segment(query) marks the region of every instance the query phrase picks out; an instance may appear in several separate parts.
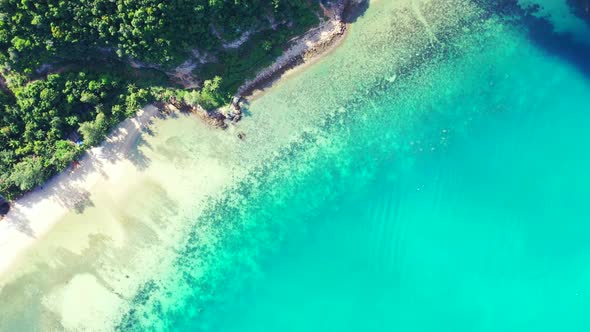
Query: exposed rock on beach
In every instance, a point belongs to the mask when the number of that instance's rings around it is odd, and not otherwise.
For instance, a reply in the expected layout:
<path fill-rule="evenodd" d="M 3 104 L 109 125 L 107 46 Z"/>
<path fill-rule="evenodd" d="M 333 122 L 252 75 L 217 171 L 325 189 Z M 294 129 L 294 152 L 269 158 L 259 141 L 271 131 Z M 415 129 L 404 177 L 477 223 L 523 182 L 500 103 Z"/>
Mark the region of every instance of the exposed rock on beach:
<path fill-rule="evenodd" d="M 160 104 L 160 109 L 166 110 L 168 107 L 172 107 L 176 109 L 181 112 L 194 114 L 206 123 L 214 128 L 225 129 L 228 127 L 225 121 L 228 117 L 218 110 L 208 111 L 199 105 L 194 105 L 188 104 L 180 100 L 173 98 L 167 103 Z"/>
<path fill-rule="evenodd" d="M 261 88 L 278 78 L 288 70 L 298 65 L 308 62 L 334 47 L 337 46 L 346 34 L 349 24 L 349 18 L 355 15 L 357 9 L 362 7 L 366 2 L 365 0 L 337 0 L 322 4 L 323 11 L 327 19 L 323 20 L 318 27 L 312 29 L 302 36 L 292 40 L 291 45 L 272 65 L 262 70 L 252 79 L 247 81 L 238 89 L 237 96 L 239 98 L 250 95 L 256 90 Z"/>

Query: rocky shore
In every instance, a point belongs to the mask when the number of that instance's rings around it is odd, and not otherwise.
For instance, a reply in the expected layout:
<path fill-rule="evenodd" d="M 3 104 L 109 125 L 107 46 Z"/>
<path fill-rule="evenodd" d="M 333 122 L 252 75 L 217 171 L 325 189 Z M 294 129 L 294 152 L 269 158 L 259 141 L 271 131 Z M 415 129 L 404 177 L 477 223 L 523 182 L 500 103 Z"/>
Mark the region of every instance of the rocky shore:
<path fill-rule="evenodd" d="M 355 9 L 360 7 L 366 2 L 363 0 L 339 0 L 322 4 L 324 14 L 327 19 L 323 20 L 319 26 L 309 31 L 305 34 L 293 40 L 291 46 L 270 66 L 262 70 L 252 79 L 245 82 L 238 90 L 234 100 L 240 100 L 244 97 L 250 96 L 253 92 L 266 86 L 282 76 L 288 70 L 312 60 L 336 46 L 342 41 L 349 27 L 348 18 L 355 14 Z M 240 106 L 233 103 L 235 108 Z"/>
<path fill-rule="evenodd" d="M 165 103 L 161 103 L 156 106 L 166 112 L 166 108 L 173 108 L 181 112 L 194 114 L 214 128 L 226 129 L 228 125 L 226 121 L 237 122 L 242 119 L 242 102 L 256 91 L 264 88 L 279 78 L 287 71 L 297 66 L 311 62 L 335 47 L 343 40 L 348 30 L 350 20 L 367 4 L 366 0 L 334 0 L 321 2 L 324 17 L 319 26 L 298 37 L 291 40 L 291 46 L 268 67 L 263 69 L 252 79 L 245 82 L 238 90 L 228 107 L 209 111 L 198 105 L 191 105 L 175 98 Z M 194 78 L 190 78 L 190 73 L 194 68 L 194 64 L 188 62 L 182 66 L 184 70 L 178 70 L 173 76 L 183 83 L 186 88 L 194 88 L 197 84 Z"/>
<path fill-rule="evenodd" d="M 176 98 L 172 98 L 168 103 L 158 103 L 155 105 L 161 112 L 168 113 L 172 111 L 179 111 L 185 113 L 190 113 L 195 115 L 209 125 L 215 128 L 223 129 L 227 129 L 227 123 L 225 122 L 228 118 L 228 116 L 220 111 L 221 110 L 208 111 L 199 105 L 192 105 L 185 102 Z"/>

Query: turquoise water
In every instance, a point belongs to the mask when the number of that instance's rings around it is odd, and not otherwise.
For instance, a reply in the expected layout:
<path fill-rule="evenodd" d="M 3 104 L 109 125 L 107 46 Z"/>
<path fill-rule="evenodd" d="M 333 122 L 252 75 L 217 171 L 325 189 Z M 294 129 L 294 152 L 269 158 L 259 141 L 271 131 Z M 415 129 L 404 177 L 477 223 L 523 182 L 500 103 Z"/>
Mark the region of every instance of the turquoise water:
<path fill-rule="evenodd" d="M 174 270 L 154 278 L 143 287 L 120 326 L 122 330 L 283 331 L 590 331 L 590 214 L 587 210 L 590 196 L 590 135 L 586 134 L 590 117 L 590 80 L 578 67 L 530 40 L 526 27 L 509 16 L 462 1 L 448 3 L 458 8 L 456 17 L 448 8 L 437 14 L 427 5 L 419 9 L 386 2 L 374 2 L 354 26 L 350 38 L 334 55 L 275 89 L 251 105 L 251 113 L 272 109 L 297 113 L 329 108 L 332 112 L 263 164 L 249 179 L 239 183 L 223 198 L 211 202 L 207 213 L 199 218 L 174 263 Z M 396 28 L 424 22 L 422 30 L 409 37 Z"/>

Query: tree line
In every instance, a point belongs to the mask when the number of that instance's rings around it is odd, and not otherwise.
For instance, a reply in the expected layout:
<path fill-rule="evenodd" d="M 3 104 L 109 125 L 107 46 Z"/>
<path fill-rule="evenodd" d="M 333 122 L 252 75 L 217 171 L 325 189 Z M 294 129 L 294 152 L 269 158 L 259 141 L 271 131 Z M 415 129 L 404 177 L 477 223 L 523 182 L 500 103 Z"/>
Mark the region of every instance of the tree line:
<path fill-rule="evenodd" d="M 58 59 L 63 60 L 91 57 L 97 52 L 115 53 L 118 57 L 129 57 L 146 62 L 164 65 L 178 64 L 189 56 L 191 49 L 196 48 L 203 51 L 219 49 L 220 41 L 212 32 L 213 27 L 228 40 L 236 39 L 243 31 L 269 26 L 272 22 L 290 21 L 297 27 L 314 16 L 317 5 L 306 0 L 235 0 L 231 1 L 215 0 L 100 0 L 78 1 L 56 0 L 0 0 L 0 60 L 19 72 L 31 74 L 41 65 Z"/>
<path fill-rule="evenodd" d="M 31 82 L 21 87 L 14 88 L 14 95 L 4 91 L 0 92 L 0 98 L 3 108 L 0 113 L 0 192 L 10 199 L 43 183 L 50 176 L 63 170 L 88 147 L 100 143 L 110 128 L 135 112 L 152 97 L 149 91 L 125 82 L 110 74 L 94 74 L 80 72 L 76 73 L 52 74 L 45 79 Z"/>
<path fill-rule="evenodd" d="M 305 0 L 83 0 L 0 0 L 0 110 L 0 194 L 10 200 L 42 184 L 50 177 L 65 169 L 89 147 L 99 144 L 114 126 L 131 115 L 148 102 L 174 95 L 192 103 L 198 103 L 207 109 L 216 108 L 227 102 L 239 84 L 280 53 L 285 41 L 318 21 L 318 2 Z M 129 66 L 129 60 L 152 64 L 164 69 L 174 67 L 190 57 L 194 49 L 211 53 L 219 59 L 216 63 L 200 68 L 197 73 L 203 82 L 201 90 L 182 91 L 162 73 L 147 68 L 134 69 Z M 259 31 L 244 46 L 236 50 L 223 49 L 218 34 L 225 40 L 234 40 L 246 31 Z"/>

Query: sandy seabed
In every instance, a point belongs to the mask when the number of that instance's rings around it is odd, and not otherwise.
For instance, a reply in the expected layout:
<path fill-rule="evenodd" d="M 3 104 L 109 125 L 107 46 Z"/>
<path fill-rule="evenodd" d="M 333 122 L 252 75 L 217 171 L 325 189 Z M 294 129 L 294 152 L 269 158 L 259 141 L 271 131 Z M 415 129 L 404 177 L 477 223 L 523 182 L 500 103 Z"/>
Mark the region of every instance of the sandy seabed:
<path fill-rule="evenodd" d="M 191 210 L 191 215 L 198 215 L 198 202 L 214 195 L 246 173 L 247 160 L 257 160 L 271 145 L 280 144 L 284 139 L 269 140 L 249 134 L 245 144 L 236 138 L 237 129 L 234 124 L 224 132 L 209 127 L 195 118 L 177 113 L 164 116 L 154 105 L 147 105 L 136 116 L 121 123 L 101 146 L 88 150 L 75 168 L 70 168 L 15 202 L 0 226 L 0 301 L 12 301 L 13 305 L 0 318 L 0 326 L 22 328 L 109 330 L 111 323 L 115 322 L 145 277 L 163 266 L 156 257 L 166 257 L 182 240 L 184 210 Z M 254 80 L 244 83 L 243 91 L 251 91 L 271 84 L 276 73 L 292 72 L 312 63 L 331 51 L 342 41 L 346 31 L 345 25 L 337 20 L 329 20 L 300 38 L 270 67 L 262 70 Z M 279 116 L 276 126 L 269 125 L 269 118 L 239 126 L 241 131 L 261 127 L 265 128 L 267 137 L 286 137 L 282 124 L 293 122 L 295 118 Z M 245 155 L 239 152 L 240 146 L 258 140 L 265 142 Z M 292 68 L 294 58 L 303 58 L 298 68 Z M 36 310 L 23 310 L 32 305 Z"/>
<path fill-rule="evenodd" d="M 334 52 L 339 70 L 323 70 L 321 76 L 331 93 L 329 98 L 319 98 L 327 93 L 321 89 L 306 91 L 289 80 L 279 82 L 281 94 L 275 93 L 260 101 L 262 105 L 243 120 L 224 131 L 211 128 L 194 117 L 175 113 L 162 120 L 154 107 L 147 107 L 134 118 L 122 123 L 103 145 L 90 151 L 76 170 L 59 175 L 40 189 L 19 200 L 7 218 L 0 223 L 0 294 L 0 303 L 11 304 L 3 306 L 0 327 L 9 330 L 111 330 L 136 294 L 137 287 L 160 270 L 166 270 L 171 264 L 170 259 L 182 244 L 187 228 L 198 217 L 208 200 L 224 194 L 224 190 L 244 177 L 266 160 L 330 114 L 332 119 L 346 109 L 337 106 L 338 102 L 353 95 L 356 88 L 352 83 L 358 73 L 344 70 L 357 60 L 349 55 L 338 55 Z M 410 45 L 397 51 L 406 60 L 414 42 L 418 47 L 432 41 L 426 37 L 406 41 L 401 34 L 397 43 Z M 385 72 L 381 63 L 367 61 L 365 71 L 378 71 L 388 78 L 396 72 Z M 306 107 L 305 102 L 325 99 L 324 104 L 334 104 L 333 108 Z M 367 20 L 369 34 L 386 29 L 376 20 L 374 29 Z M 359 35 L 356 42 L 365 44 L 369 39 Z M 245 133 L 244 141 L 237 138 L 237 132 Z M 392 67 L 400 61 L 391 58 Z M 388 11 L 375 14 L 389 15 Z"/>
<path fill-rule="evenodd" d="M 125 120 L 102 145 L 89 151 L 80 161 L 80 166 L 57 176 L 40 188 L 17 201 L 7 217 L 0 224 L 0 265 L 0 303 L 7 303 L 0 318 L 0 327 L 9 329 L 76 330 L 110 330 L 129 306 L 139 287 L 161 270 L 166 270 L 185 239 L 185 235 L 210 200 L 223 195 L 225 189 L 240 180 L 281 147 L 286 145 L 306 128 L 315 123 L 318 114 L 309 117 L 281 112 L 256 112 L 225 130 L 214 129 L 196 117 L 176 112 L 163 117 L 154 106 L 146 106 L 134 119 Z M 245 133 L 245 139 L 239 139 L 237 133 Z"/>

